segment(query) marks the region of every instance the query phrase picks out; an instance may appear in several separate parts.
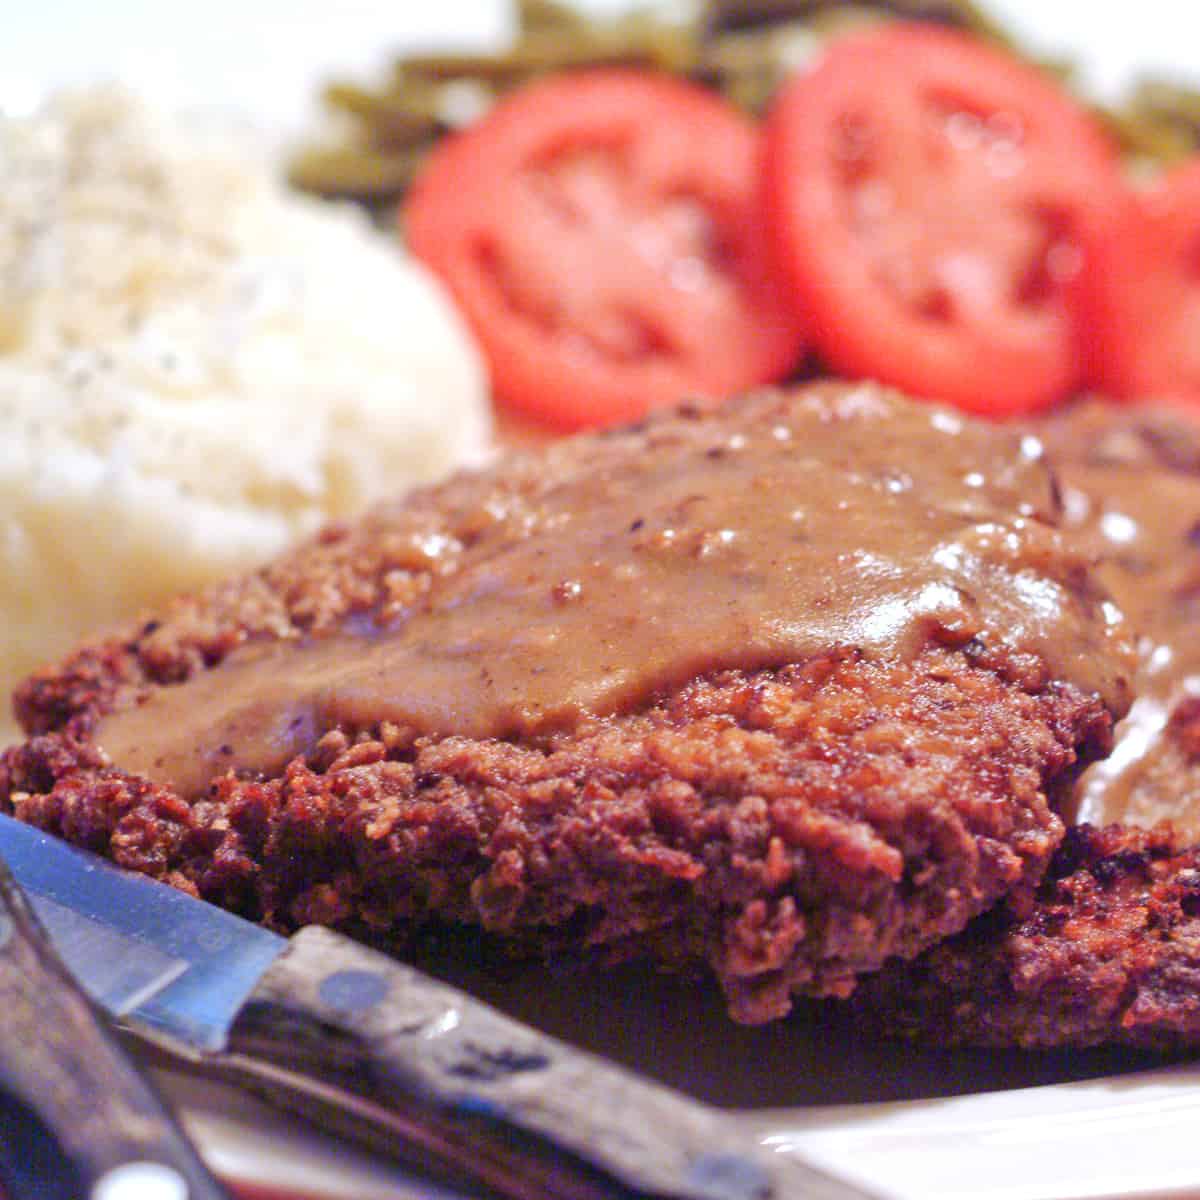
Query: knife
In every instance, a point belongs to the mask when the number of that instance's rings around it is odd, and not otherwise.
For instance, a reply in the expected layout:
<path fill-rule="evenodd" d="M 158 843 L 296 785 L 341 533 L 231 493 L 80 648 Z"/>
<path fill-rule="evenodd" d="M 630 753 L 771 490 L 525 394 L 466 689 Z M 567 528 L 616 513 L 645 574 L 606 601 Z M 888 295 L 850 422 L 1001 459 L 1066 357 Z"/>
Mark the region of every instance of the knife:
<path fill-rule="evenodd" d="M 58 953 L 84 990 L 133 1034 L 281 1103 L 331 1120 L 336 1128 L 419 1166 L 446 1168 L 513 1200 L 595 1200 L 647 1196 L 684 1200 L 870 1200 L 870 1194 L 793 1156 L 770 1151 L 712 1107 L 523 1025 L 453 987 L 322 927 L 305 927 L 289 940 L 141 874 L 132 874 L 0 813 L 0 852 L 46 927 Z"/>
<path fill-rule="evenodd" d="M 211 1175 L 158 1095 L 111 1035 L 103 1018 L 75 985 L 13 880 L 0 860 L 0 1174 L 11 1200 L 227 1200 L 228 1193 Z"/>

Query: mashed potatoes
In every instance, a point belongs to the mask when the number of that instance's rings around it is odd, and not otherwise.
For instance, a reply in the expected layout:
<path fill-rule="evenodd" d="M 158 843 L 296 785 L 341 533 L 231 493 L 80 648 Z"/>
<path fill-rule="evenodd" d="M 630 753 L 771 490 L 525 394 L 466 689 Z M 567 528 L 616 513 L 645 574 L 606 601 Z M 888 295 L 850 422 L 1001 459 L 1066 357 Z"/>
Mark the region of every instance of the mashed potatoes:
<path fill-rule="evenodd" d="M 0 680 L 4 700 L 20 676 L 85 633 L 162 598 L 266 558 L 328 517 L 350 513 L 376 494 L 404 488 L 483 454 L 489 435 L 486 387 L 479 359 L 455 313 L 429 276 L 355 214 L 287 194 L 243 138 L 165 120 L 118 91 L 91 91 L 58 98 L 32 119 L 0 123 Z M 0 734 L 9 714 L 0 704 Z"/>

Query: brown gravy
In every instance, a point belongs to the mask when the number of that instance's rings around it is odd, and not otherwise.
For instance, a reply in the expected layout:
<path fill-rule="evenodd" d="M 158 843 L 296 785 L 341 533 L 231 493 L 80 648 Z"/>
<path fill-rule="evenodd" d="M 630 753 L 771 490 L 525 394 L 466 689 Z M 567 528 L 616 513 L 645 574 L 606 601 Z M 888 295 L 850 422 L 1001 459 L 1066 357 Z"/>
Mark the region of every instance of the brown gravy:
<path fill-rule="evenodd" d="M 787 394 L 769 392 L 731 405 L 715 416 L 655 420 L 618 455 L 602 437 L 577 442 L 572 474 L 523 499 L 523 529 L 498 524 L 465 549 L 455 569 L 435 578 L 422 602 L 383 629 L 367 620 L 320 640 L 251 643 L 183 684 L 153 690 L 142 704 L 103 719 L 95 737 L 114 762 L 193 795 L 226 768 L 273 774 L 330 728 L 370 728 L 389 721 L 422 734 L 512 738 L 568 728 L 585 718 L 626 711 L 691 678 L 723 668 L 758 668 L 805 660 L 832 647 L 855 647 L 872 656 L 912 656 L 931 644 L 961 645 L 972 639 L 1039 657 L 1052 674 L 1123 708 L 1129 668 L 1119 617 L 1092 589 L 1081 559 L 1052 527 L 1057 501 L 1035 442 L 870 388 L 828 385 Z"/>
<path fill-rule="evenodd" d="M 1077 819 L 1101 824 L 1116 820 L 1144 826 L 1169 818 L 1193 837 L 1200 837 L 1200 776 L 1172 734 L 1170 715 L 1189 697 L 1200 695 L 1200 435 L 1200 425 L 1166 409 L 1128 408 L 1092 403 L 1076 407 L 1046 423 L 1041 432 L 1061 482 L 1065 524 L 1079 534 L 1087 552 L 1099 560 L 1098 574 L 1139 637 L 1134 707 L 1119 729 L 1113 755 L 1085 772 L 1078 790 Z"/>

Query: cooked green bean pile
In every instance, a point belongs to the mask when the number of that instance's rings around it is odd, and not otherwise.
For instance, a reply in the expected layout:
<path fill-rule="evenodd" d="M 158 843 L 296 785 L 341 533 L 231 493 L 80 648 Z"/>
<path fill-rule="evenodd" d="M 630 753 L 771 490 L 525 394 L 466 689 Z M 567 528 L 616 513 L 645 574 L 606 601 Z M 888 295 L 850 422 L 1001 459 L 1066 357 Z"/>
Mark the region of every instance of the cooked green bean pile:
<path fill-rule="evenodd" d="M 711 86 L 748 111 L 761 112 L 783 78 L 818 51 L 825 40 L 854 25 L 894 17 L 929 20 L 961 27 L 1029 59 L 1030 55 L 970 0 L 706 0 L 688 17 L 674 19 L 649 6 L 606 21 L 589 17 L 561 0 L 518 0 L 519 34 L 510 47 L 496 54 L 458 53 L 407 56 L 396 61 L 387 80 L 376 89 L 338 81 L 325 87 L 324 103 L 343 117 L 340 139 L 303 149 L 290 164 L 293 185 L 324 196 L 356 199 L 386 215 L 400 201 L 430 149 L 442 136 L 480 116 L 497 98 L 534 78 L 556 71 L 601 66 L 632 66 L 671 72 Z M 1153 79 L 1140 82 L 1123 106 L 1101 114 L 1138 166 L 1167 165 L 1200 149 L 1200 92 Z M 1037 59 L 1044 68 L 1070 81 L 1071 63 Z"/>

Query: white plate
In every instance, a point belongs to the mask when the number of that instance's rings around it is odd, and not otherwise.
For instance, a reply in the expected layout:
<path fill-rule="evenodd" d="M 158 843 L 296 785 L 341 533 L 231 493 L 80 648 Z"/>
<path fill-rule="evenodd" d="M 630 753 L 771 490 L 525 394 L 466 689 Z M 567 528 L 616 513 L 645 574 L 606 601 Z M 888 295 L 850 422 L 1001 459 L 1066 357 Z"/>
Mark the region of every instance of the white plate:
<path fill-rule="evenodd" d="M 513 968 L 469 983 L 524 1017 L 733 1108 L 729 1120 L 745 1122 L 782 1153 L 796 1150 L 887 1195 L 915 1200 L 1076 1200 L 1081 1197 L 1200 1197 L 1200 1159 L 1194 1148 L 1200 1121 L 1200 1066 L 1148 1069 L 1149 1061 L 1116 1053 L 1092 1055 L 941 1054 L 861 1043 L 850 1030 L 793 1023 L 764 1030 L 730 1029 L 712 995 L 673 981 L 619 974 L 587 983 Z M 9 6 L 0 40 L 0 111 L 27 109 L 49 86 L 115 77 L 180 106 L 215 105 L 244 112 L 266 127 L 297 133 L 313 118 L 315 86 L 325 74 L 369 75 L 403 46 L 489 42 L 507 30 L 507 9 L 497 0 L 378 0 L 210 0 L 204 5 L 153 4 L 148 0 L 60 0 Z M 215 1167 L 231 1178 L 323 1200 L 431 1200 L 446 1193 L 227 1089 L 170 1073 L 162 1079 Z M 1105 6 L 1090 0 L 983 0 L 1043 50 L 1069 53 L 1083 61 L 1093 86 L 1111 96 L 1142 68 L 1166 71 L 1196 82 L 1200 14 L 1189 0 L 1149 0 Z"/>
<path fill-rule="evenodd" d="M 1154 1059 L 1118 1050 L 1034 1055 L 1020 1052 L 942 1051 L 883 1044 L 860 1038 L 838 1010 L 817 1007 L 789 1021 L 754 1029 L 731 1026 L 715 989 L 633 967 L 604 972 L 500 962 L 480 969 L 465 946 L 443 950 L 422 964 L 528 1022 L 728 1109 L 730 1118 L 779 1153 L 799 1153 L 835 1173 L 897 1200 L 1083 1200 L 1103 1197 L 1176 1198 L 1200 1196 L 1200 1174 L 1194 1132 L 1200 1122 L 1200 1064 L 1159 1065 Z M 216 1086 L 172 1075 L 166 1081 L 186 1120 L 217 1169 L 232 1179 L 272 1184 L 315 1200 L 370 1200 L 448 1197 L 399 1170 Z"/>

